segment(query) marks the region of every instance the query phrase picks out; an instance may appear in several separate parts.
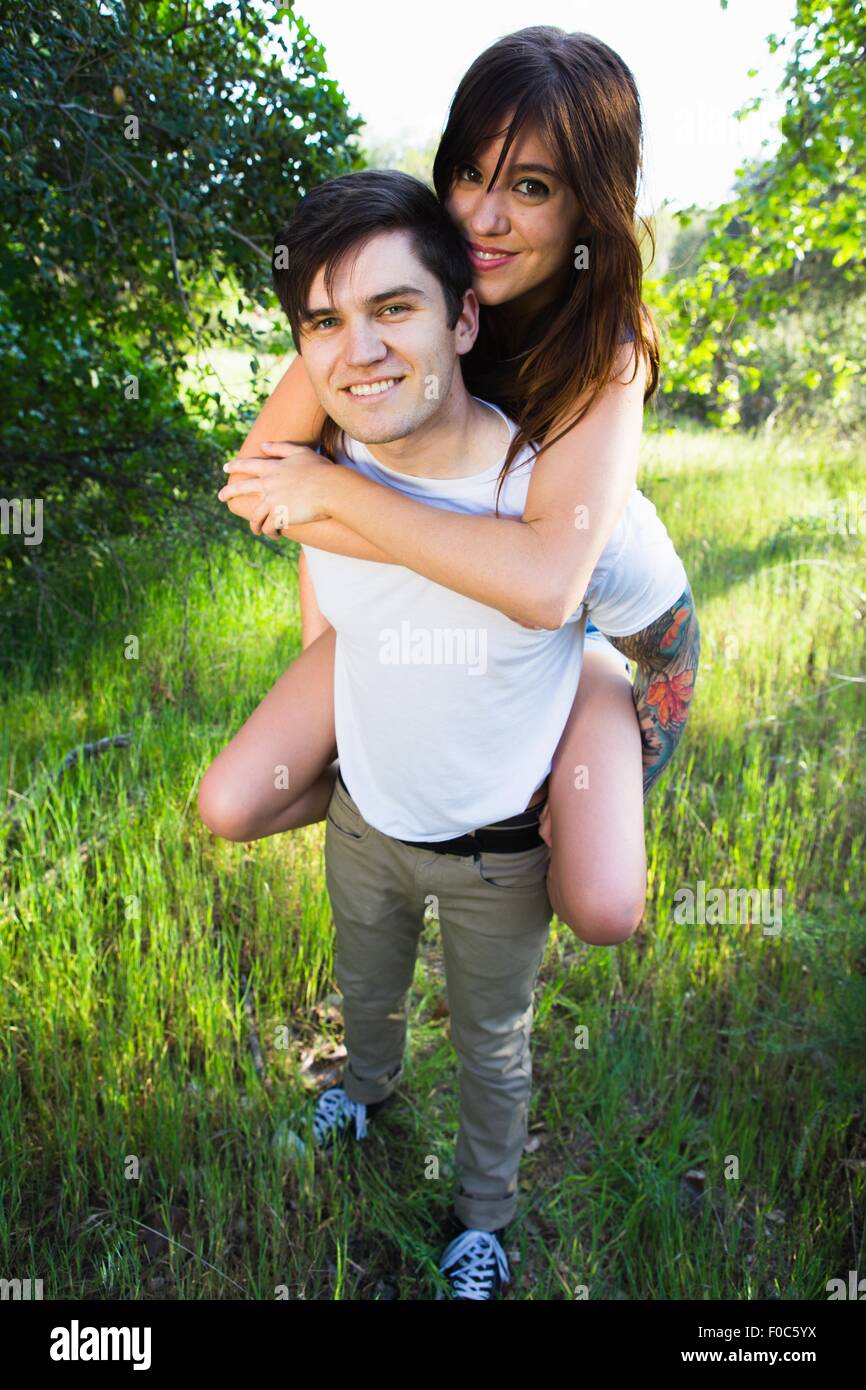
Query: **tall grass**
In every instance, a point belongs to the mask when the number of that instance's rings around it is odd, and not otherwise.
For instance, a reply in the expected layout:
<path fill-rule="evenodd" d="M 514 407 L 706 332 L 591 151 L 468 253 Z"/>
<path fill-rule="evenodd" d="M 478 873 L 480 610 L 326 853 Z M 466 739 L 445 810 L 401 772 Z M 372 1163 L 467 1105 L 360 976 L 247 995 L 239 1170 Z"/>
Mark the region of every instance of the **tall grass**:
<path fill-rule="evenodd" d="M 2 830 L 0 1157 L 0 1276 L 43 1279 L 45 1298 L 268 1298 L 345 1299 L 431 1296 L 452 1189 L 457 1092 L 437 923 L 427 922 L 416 973 L 410 1055 L 399 1099 L 371 1127 L 369 1140 L 338 1156 L 292 1163 L 270 1143 L 275 1129 L 339 1073 L 342 1051 L 320 825 L 244 846 L 216 840 L 197 819 L 198 779 L 300 648 L 294 556 L 260 548 L 241 524 L 235 541 L 173 552 L 127 544 L 121 572 L 109 566 L 68 577 L 69 610 L 39 623 L 2 693 L 2 767 L 13 805 Z M 827 1281 L 864 1267 L 866 946 L 863 927 L 865 536 L 829 530 L 824 504 L 862 486 L 855 452 L 834 444 L 682 432 L 646 436 L 640 478 L 680 550 L 699 606 L 704 650 L 693 716 L 676 760 L 645 806 L 650 896 L 640 931 L 618 949 L 585 946 L 555 920 L 536 995 L 532 1132 L 521 1170 L 521 1214 L 509 1231 L 514 1298 L 719 1298 L 824 1298 Z M 710 888 L 781 891 L 781 931 L 754 921 L 688 925 L 676 919 L 677 893 L 702 881 Z M 131 741 L 56 772 L 71 747 L 121 733 Z M 439 1157 L 441 1177 L 427 1178 L 429 1155 Z"/>

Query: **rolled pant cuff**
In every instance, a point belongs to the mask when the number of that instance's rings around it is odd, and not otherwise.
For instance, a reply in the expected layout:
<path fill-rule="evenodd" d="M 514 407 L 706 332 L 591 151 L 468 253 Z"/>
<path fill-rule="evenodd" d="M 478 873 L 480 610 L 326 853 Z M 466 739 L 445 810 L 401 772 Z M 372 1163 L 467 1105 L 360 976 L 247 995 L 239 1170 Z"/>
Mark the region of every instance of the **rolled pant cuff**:
<path fill-rule="evenodd" d="M 402 1079 L 403 1069 L 402 1063 L 384 1082 L 359 1078 L 348 1067 L 344 1073 L 342 1086 L 350 1100 L 368 1105 L 383 1101 L 393 1094 Z"/>
<path fill-rule="evenodd" d="M 468 1227 L 492 1233 L 507 1225 L 514 1220 L 518 1206 L 518 1197 L 491 1199 L 473 1197 L 458 1193 L 454 1198 L 453 1207 L 456 1216 Z"/>

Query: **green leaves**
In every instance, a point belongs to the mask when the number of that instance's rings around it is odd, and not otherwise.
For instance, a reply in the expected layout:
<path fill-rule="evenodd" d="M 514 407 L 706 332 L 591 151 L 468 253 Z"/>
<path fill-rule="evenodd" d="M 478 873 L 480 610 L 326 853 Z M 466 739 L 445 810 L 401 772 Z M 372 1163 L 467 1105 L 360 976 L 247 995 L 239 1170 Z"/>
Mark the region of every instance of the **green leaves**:
<path fill-rule="evenodd" d="M 650 301 L 664 322 L 666 394 L 675 401 L 703 397 L 707 418 L 721 426 L 739 425 L 745 418 L 739 404 L 755 397 L 750 420 L 765 417 L 782 404 L 795 415 L 802 406 L 814 414 L 816 396 L 849 404 L 849 419 L 866 424 L 866 402 L 854 393 L 864 369 L 863 307 L 866 289 L 866 12 L 859 0 L 798 0 L 794 25 L 785 38 L 768 37 L 770 51 L 786 49 L 785 73 L 779 92 L 786 98 L 779 149 L 771 159 L 745 165 L 731 202 L 705 215 L 700 261 L 688 276 L 674 271 L 646 288 Z M 792 343 L 801 337 L 800 322 L 816 325 L 802 345 L 810 363 L 794 362 Z M 831 347 L 825 336 L 834 338 L 834 354 L 844 364 L 837 370 L 826 360 Z M 674 267 L 683 262 L 676 245 L 670 260 Z M 694 217 L 679 215 L 680 226 L 687 229 Z"/>
<path fill-rule="evenodd" d="M 272 3 L 94 4 L 89 0 L 22 0 L 0 20 L 0 220 L 0 348 L 4 348 L 4 409 L 0 455 L 8 495 L 47 495 L 61 504 L 65 532 L 96 509 L 104 526 L 122 531 L 143 514 L 158 518 L 182 494 L 212 488 L 214 460 L 235 442 L 238 422 L 210 391 L 182 393 L 180 379 L 191 355 L 216 342 L 261 350 L 261 335 L 234 313 L 272 304 L 270 257 L 273 233 L 299 196 L 297 190 L 358 164 L 354 138 L 361 125 L 326 72 L 324 50 L 290 6 Z"/>

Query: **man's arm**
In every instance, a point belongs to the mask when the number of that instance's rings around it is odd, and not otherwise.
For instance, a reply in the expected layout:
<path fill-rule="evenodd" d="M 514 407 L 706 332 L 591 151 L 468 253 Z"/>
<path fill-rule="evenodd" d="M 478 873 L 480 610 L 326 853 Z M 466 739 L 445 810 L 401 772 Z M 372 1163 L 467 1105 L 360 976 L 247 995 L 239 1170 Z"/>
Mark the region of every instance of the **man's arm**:
<path fill-rule="evenodd" d="M 666 768 L 683 734 L 689 715 L 700 655 L 700 630 L 691 590 L 688 584 L 683 593 L 665 613 L 638 633 L 624 636 L 607 635 L 609 641 L 638 666 L 633 685 L 633 697 L 640 726 L 643 750 L 644 800 Z"/>

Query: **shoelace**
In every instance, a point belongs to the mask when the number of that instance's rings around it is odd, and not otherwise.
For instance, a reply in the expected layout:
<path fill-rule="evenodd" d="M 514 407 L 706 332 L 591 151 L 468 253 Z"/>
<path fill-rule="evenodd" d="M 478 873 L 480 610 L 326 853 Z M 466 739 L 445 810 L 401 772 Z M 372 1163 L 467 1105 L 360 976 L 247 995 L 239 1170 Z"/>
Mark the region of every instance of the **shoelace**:
<path fill-rule="evenodd" d="M 360 1140 L 367 1135 L 366 1106 L 352 1101 L 341 1088 L 334 1088 L 322 1093 L 316 1105 L 314 1124 L 314 1132 L 317 1144 L 321 1143 L 328 1133 L 337 1127 L 342 1128 L 347 1121 L 354 1117 L 356 1138 Z"/>
<path fill-rule="evenodd" d="M 495 1283 L 494 1271 L 497 1266 L 501 1280 L 507 1281 L 509 1274 L 506 1256 L 496 1236 L 488 1232 L 473 1229 L 465 1231 L 453 1240 L 446 1249 L 439 1267 L 442 1272 L 451 1266 L 462 1261 L 462 1265 L 451 1277 L 452 1286 L 458 1297 L 475 1300 L 488 1299 Z"/>

